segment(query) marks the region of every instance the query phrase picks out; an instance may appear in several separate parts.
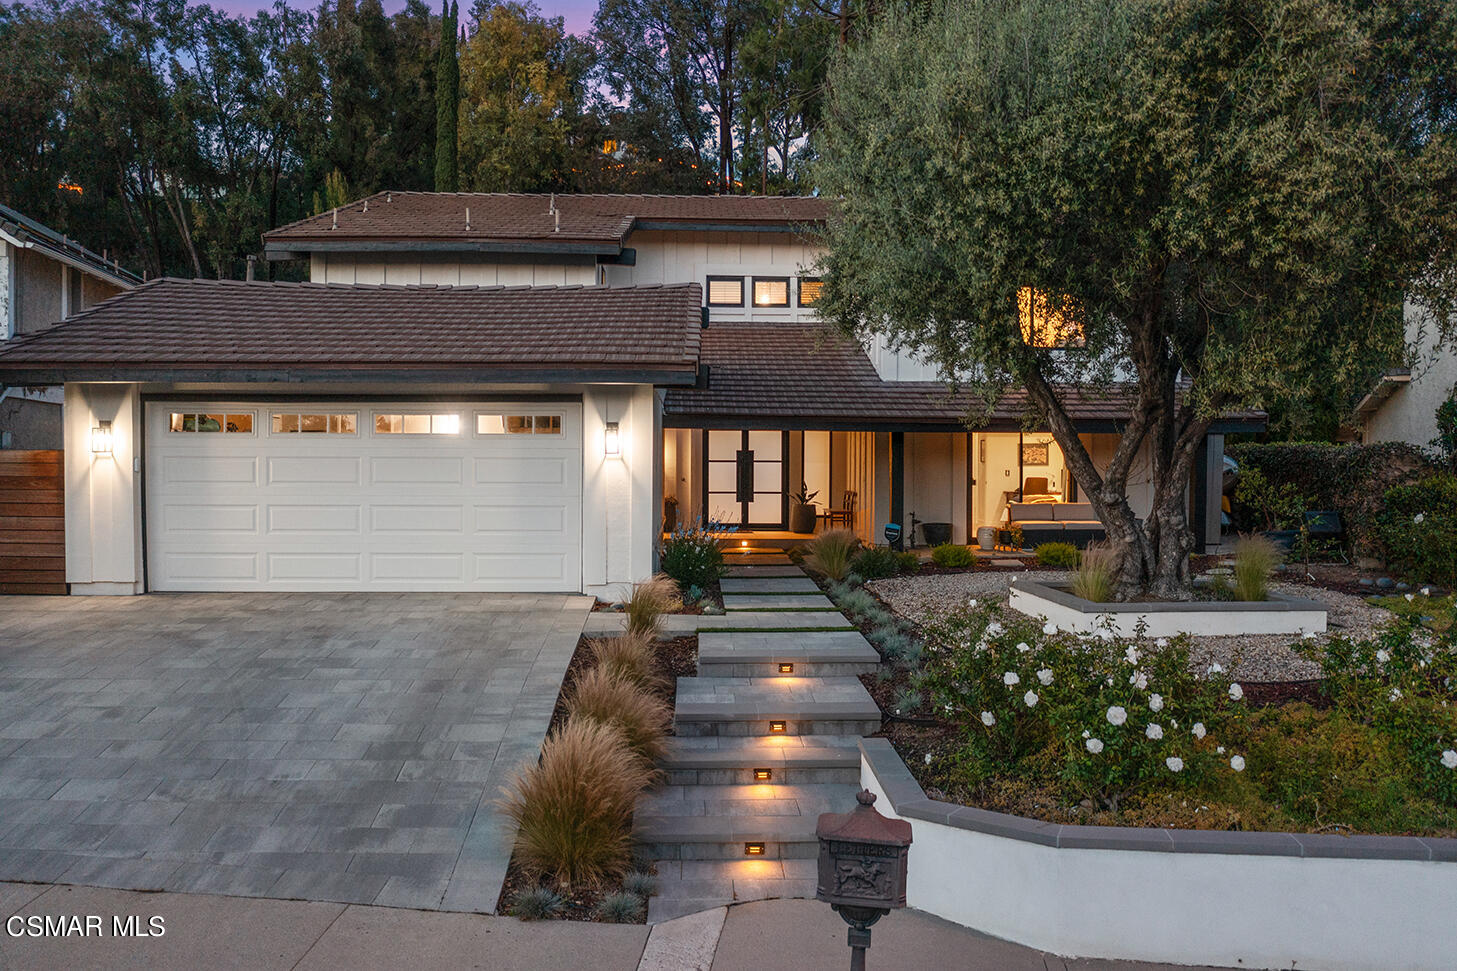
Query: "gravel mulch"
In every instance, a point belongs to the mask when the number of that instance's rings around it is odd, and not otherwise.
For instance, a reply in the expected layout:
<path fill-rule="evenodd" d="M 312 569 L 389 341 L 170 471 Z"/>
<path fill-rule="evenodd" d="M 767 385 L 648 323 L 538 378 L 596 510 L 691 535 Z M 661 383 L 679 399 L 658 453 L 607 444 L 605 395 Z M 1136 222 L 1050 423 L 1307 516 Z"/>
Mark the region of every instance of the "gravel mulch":
<path fill-rule="evenodd" d="M 1321 678 L 1320 667 L 1291 649 L 1296 638 L 1286 635 L 1194 637 L 1191 657 L 1195 667 L 1202 670 L 1212 663 L 1220 663 L 1236 680 L 1258 682 L 1294 682 Z M 938 618 L 970 598 L 1004 598 L 1013 573 L 970 573 L 929 576 L 905 576 L 869 582 L 865 586 L 901 616 L 919 625 Z M 1274 590 L 1292 596 L 1316 600 L 1326 605 L 1330 632 L 1358 638 L 1369 637 L 1393 617 L 1389 611 L 1366 603 L 1362 597 L 1305 583 L 1297 584 L 1281 582 L 1272 585 Z M 1037 580 L 1056 583 L 1067 579 L 1070 574 L 1039 570 Z"/>

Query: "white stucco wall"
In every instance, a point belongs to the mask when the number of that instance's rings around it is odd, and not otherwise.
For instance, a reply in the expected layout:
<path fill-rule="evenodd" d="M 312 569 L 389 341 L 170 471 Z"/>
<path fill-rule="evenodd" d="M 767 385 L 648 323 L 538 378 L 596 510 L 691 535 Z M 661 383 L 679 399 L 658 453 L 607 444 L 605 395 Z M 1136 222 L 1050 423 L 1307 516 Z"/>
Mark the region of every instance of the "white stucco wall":
<path fill-rule="evenodd" d="M 141 489 L 140 454 L 142 411 L 138 386 L 130 384 L 70 384 L 66 385 L 63 412 L 66 492 L 65 505 L 66 577 L 73 594 L 130 594 L 142 592 Z M 112 421 L 112 453 L 98 455 L 91 452 L 91 433 L 101 420 Z"/>
<path fill-rule="evenodd" d="M 914 819 L 908 866 L 908 905 L 990 935 L 1069 957 L 1259 968 L 1390 969 L 1449 969 L 1457 952 L 1457 925 L 1451 918 L 1457 894 L 1457 864 L 1425 861 L 1340 859 L 1059 848 Z M 878 795 L 875 808 L 885 816 L 899 818 L 874 773 L 862 761 L 862 785 Z"/>
<path fill-rule="evenodd" d="M 385 254 L 319 253 L 311 258 L 310 280 L 317 283 L 392 285 L 506 286 L 592 285 L 598 282 L 597 269 L 591 261 L 559 261 L 509 262 L 466 254 Z"/>
<path fill-rule="evenodd" d="M 1430 445 L 1437 436 L 1435 411 L 1452 393 L 1457 381 L 1457 352 L 1451 347 L 1442 347 L 1431 326 L 1423 327 L 1421 314 L 1412 304 L 1405 307 L 1406 339 L 1415 356 L 1410 382 L 1398 388 L 1364 423 L 1361 439 L 1365 442 L 1401 441 L 1421 446 Z"/>

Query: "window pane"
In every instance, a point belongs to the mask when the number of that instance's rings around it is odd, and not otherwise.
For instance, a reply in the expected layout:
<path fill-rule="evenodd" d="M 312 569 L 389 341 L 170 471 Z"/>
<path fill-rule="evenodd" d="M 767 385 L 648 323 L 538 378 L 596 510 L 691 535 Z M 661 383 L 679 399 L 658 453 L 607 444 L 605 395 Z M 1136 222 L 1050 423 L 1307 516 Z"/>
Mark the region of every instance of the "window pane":
<path fill-rule="evenodd" d="M 221 414 L 198 415 L 197 431 L 202 432 L 222 432 L 226 416 Z"/>
<path fill-rule="evenodd" d="M 708 486 L 711 491 L 724 491 L 732 494 L 735 487 L 737 464 L 732 462 L 710 462 L 708 470 Z"/>
<path fill-rule="evenodd" d="M 192 416 L 181 413 L 171 413 L 170 418 L 170 432 L 183 432 L 191 429 L 186 426 L 189 422 Z"/>
<path fill-rule="evenodd" d="M 553 415 L 549 416 L 537 415 L 534 419 L 534 430 L 536 434 L 561 434 L 561 417 Z"/>
<path fill-rule="evenodd" d="M 812 306 L 817 302 L 821 295 L 823 288 L 823 282 L 817 278 L 801 278 L 799 285 L 799 300 L 800 306 Z"/>
<path fill-rule="evenodd" d="M 430 415 L 425 415 L 401 415 L 403 434 L 430 434 Z"/>
<path fill-rule="evenodd" d="M 743 306 L 743 278 L 728 278 L 726 279 L 709 279 L 708 284 L 708 301 L 710 305 L 720 305 Z"/>
<path fill-rule="evenodd" d="M 787 279 L 754 279 L 754 305 L 758 307 L 777 306 L 788 306 L 789 300 L 789 284 Z"/>
<path fill-rule="evenodd" d="M 477 414 L 477 434 L 488 435 L 505 434 L 504 417 L 498 414 Z"/>
<path fill-rule="evenodd" d="M 530 434 L 532 431 L 532 416 L 525 416 L 514 415 L 505 417 L 507 433 L 516 434 Z"/>
<path fill-rule="evenodd" d="M 402 416 L 398 415 L 377 414 L 375 418 L 375 433 L 380 434 L 399 434 L 402 430 Z"/>
<path fill-rule="evenodd" d="M 734 493 L 714 493 L 710 492 L 709 497 L 710 518 L 721 523 L 732 524 L 737 524 L 741 522 L 741 505 L 736 501 Z"/>
<path fill-rule="evenodd" d="M 749 522 L 766 523 L 776 523 L 782 520 L 783 516 L 782 493 L 756 493 L 753 500 L 749 504 Z"/>
<path fill-rule="evenodd" d="M 438 414 L 431 416 L 431 431 L 435 434 L 441 434 L 454 435 L 460 432 L 460 419 L 458 414 Z"/>
<path fill-rule="evenodd" d="M 348 413 L 350 414 L 336 414 L 330 416 L 330 431 L 334 433 L 345 434 L 355 434 L 356 430 L 356 414 Z"/>
<path fill-rule="evenodd" d="M 227 421 L 226 430 L 231 433 L 252 433 L 253 429 L 253 416 L 250 412 L 245 414 L 230 414 L 226 416 Z"/>
<path fill-rule="evenodd" d="M 782 462 L 762 462 L 756 461 L 753 468 L 754 486 L 756 492 L 765 492 L 778 490 L 782 489 Z"/>
<path fill-rule="evenodd" d="M 299 416 L 299 431 L 307 433 L 326 433 L 328 429 L 328 416 L 324 414 L 304 414 Z"/>
<path fill-rule="evenodd" d="M 783 432 L 770 430 L 749 431 L 749 448 L 755 452 L 755 461 L 778 460 L 782 457 L 783 445 Z"/>
<path fill-rule="evenodd" d="M 272 417 L 272 429 L 273 433 L 294 433 L 298 431 L 299 425 L 299 416 L 295 414 L 279 414 L 275 413 Z"/>
<path fill-rule="evenodd" d="M 742 435 L 740 431 L 720 430 L 709 430 L 708 435 L 708 449 L 710 459 L 716 459 L 731 460 L 735 458 L 735 454 L 742 446 Z"/>

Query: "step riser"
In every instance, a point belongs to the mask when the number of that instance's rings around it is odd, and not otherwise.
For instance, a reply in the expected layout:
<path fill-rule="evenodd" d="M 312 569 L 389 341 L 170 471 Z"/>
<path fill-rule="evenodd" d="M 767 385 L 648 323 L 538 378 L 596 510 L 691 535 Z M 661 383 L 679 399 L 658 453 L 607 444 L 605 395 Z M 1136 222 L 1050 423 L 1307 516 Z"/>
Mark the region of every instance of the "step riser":
<path fill-rule="evenodd" d="M 766 841 L 764 855 L 749 857 L 744 853 L 744 841 L 679 843 L 673 842 L 639 844 L 638 852 L 644 859 L 678 860 L 804 859 L 814 859 L 818 857 L 818 840 L 781 842 Z"/>
<path fill-rule="evenodd" d="M 880 719 L 821 720 L 801 721 L 791 719 L 786 721 L 785 731 L 770 733 L 768 719 L 756 719 L 752 721 L 727 720 L 675 721 L 675 733 L 684 737 L 757 737 L 773 735 L 846 735 L 859 736 L 873 734 L 881 730 Z"/>
<path fill-rule="evenodd" d="M 876 672 L 878 665 L 872 662 L 817 662 L 795 661 L 793 674 L 779 674 L 776 664 L 767 662 L 725 662 L 705 661 L 700 657 L 697 672 L 697 677 L 852 677 Z"/>
<path fill-rule="evenodd" d="M 796 785 L 819 784 L 858 784 L 860 780 L 860 768 L 858 764 L 844 767 L 796 768 L 771 767 L 773 784 Z M 760 784 L 753 777 L 753 767 L 742 768 L 688 769 L 670 769 L 666 771 L 665 782 L 669 785 L 701 785 L 730 786 L 752 784 Z"/>

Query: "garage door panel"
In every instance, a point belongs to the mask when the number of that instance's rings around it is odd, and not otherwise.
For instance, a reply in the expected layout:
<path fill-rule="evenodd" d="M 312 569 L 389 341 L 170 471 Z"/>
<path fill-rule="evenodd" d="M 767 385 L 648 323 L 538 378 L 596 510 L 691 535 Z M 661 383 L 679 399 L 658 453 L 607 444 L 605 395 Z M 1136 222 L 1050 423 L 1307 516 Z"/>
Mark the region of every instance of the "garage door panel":
<path fill-rule="evenodd" d="M 268 458 L 268 481 L 270 485 L 358 485 L 360 481 L 360 459 L 355 456 L 329 456 L 316 454 L 297 456 L 273 456 Z"/>
<path fill-rule="evenodd" d="M 148 583 L 153 590 L 407 590 L 564 591 L 581 589 L 581 421 L 579 405 L 431 403 L 429 411 L 460 414 L 459 434 L 383 433 L 362 416 L 354 432 L 304 434 L 268 431 L 276 405 L 244 402 L 149 404 L 146 448 Z M 505 414 L 559 413 L 561 434 L 478 434 L 474 413 L 489 410 Z M 256 433 L 197 430 L 170 432 L 169 412 L 253 414 Z M 281 408 L 291 414 L 353 412 L 359 415 L 419 413 L 419 404 L 338 401 L 326 404 L 302 402 Z"/>
<path fill-rule="evenodd" d="M 360 532 L 362 513 L 358 504 L 325 505 L 313 504 L 270 504 L 268 508 L 269 532 L 275 534 L 356 534 Z"/>

